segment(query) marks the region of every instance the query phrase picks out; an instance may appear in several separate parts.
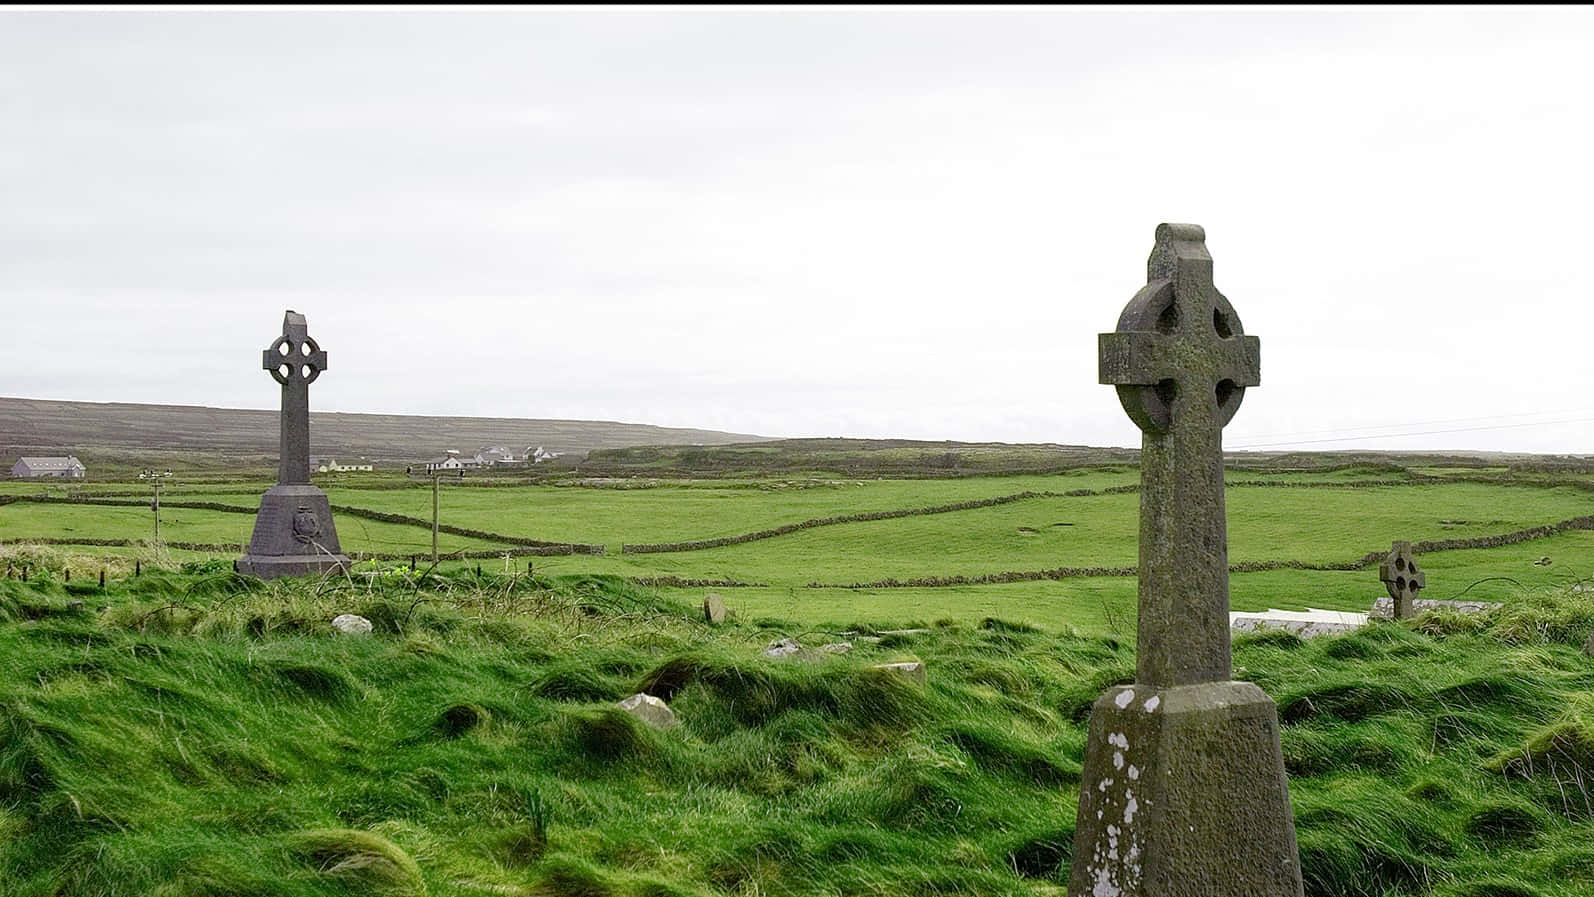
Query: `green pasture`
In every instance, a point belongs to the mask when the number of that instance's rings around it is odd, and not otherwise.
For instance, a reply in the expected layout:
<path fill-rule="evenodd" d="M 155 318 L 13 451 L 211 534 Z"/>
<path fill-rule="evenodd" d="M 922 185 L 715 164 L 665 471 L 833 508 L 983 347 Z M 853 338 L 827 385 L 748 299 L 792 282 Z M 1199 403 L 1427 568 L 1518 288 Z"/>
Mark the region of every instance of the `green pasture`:
<path fill-rule="evenodd" d="M 865 589 L 807 588 L 809 584 L 841 585 L 1075 568 L 1131 568 L 1137 561 L 1138 494 L 1043 496 L 988 507 L 817 527 L 751 542 L 695 551 L 622 555 L 620 544 L 711 538 L 771 528 L 818 517 L 941 505 L 1013 494 L 1099 490 L 1136 482 L 1133 469 L 1113 467 L 1058 474 L 937 479 L 747 478 L 731 481 L 640 481 L 629 486 L 444 486 L 441 518 L 448 524 L 514 536 L 604 544 L 608 554 L 531 558 L 536 571 L 559 575 L 596 574 L 754 584 L 724 592 L 745 614 L 836 624 L 1003 617 L 1043 626 L 1072 625 L 1099 631 L 1133 628 L 1136 583 L 1132 576 L 1096 576 L 991 585 Z M 1343 563 L 1386 548 L 1392 540 L 1464 539 L 1505 533 L 1594 513 L 1594 493 L 1526 478 L 1501 483 L 1431 482 L 1375 467 L 1301 473 L 1231 471 L 1227 495 L 1231 562 Z M 1496 601 L 1518 587 L 1563 585 L 1594 572 L 1594 536 L 1573 532 L 1505 547 L 1428 554 L 1429 597 L 1446 598 L 1484 579 L 1468 596 Z M 1322 608 L 1364 610 L 1381 589 L 1371 571 L 1282 570 L 1235 574 L 1230 582 L 1234 609 L 1241 610 Z M 18 502 L 0 507 L 0 543 L 24 539 L 149 539 L 153 524 L 148 508 Z M 429 527 L 378 522 L 346 514 L 338 516 L 339 536 L 349 553 L 429 554 Z M 251 515 L 165 506 L 161 534 L 172 542 L 247 543 L 253 522 Z M 424 519 L 430 517 L 430 488 L 356 488 L 327 484 L 333 502 Z M 181 498 L 253 507 L 255 499 L 245 484 L 185 492 Z M 503 573 L 525 569 L 526 559 L 446 562 L 445 566 Z M 442 552 L 502 549 L 497 543 L 443 533 Z M 690 604 L 707 588 L 669 591 Z M 1408 480 L 1400 486 L 1356 485 L 1372 480 Z M 116 551 L 82 546 L 79 553 Z"/>
<path fill-rule="evenodd" d="M 153 513 L 146 507 L 49 504 L 19 502 L 0 506 L 0 542 L 22 539 L 153 539 Z M 164 540 L 176 542 L 248 544 L 254 523 L 252 514 L 163 506 L 161 512 L 161 535 Z M 430 552 L 430 529 L 368 520 L 344 514 L 335 520 L 344 550 L 383 553 Z M 446 534 L 439 534 L 440 551 L 501 548 L 502 544 Z"/>

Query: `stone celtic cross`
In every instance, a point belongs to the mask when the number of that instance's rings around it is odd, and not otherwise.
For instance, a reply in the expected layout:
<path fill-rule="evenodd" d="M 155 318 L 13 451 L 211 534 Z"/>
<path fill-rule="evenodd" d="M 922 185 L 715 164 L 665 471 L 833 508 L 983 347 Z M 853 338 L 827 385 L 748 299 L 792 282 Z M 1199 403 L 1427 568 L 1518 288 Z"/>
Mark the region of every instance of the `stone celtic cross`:
<path fill-rule="evenodd" d="M 262 365 L 282 387 L 280 441 L 279 484 L 309 484 L 309 417 L 308 386 L 327 368 L 327 353 L 308 335 L 306 319 L 302 314 L 290 310 L 285 313 L 282 335 L 263 352 Z"/>
<path fill-rule="evenodd" d="M 327 354 L 308 333 L 305 316 L 290 310 L 285 313 L 282 334 L 262 353 L 262 365 L 281 386 L 279 483 L 264 494 L 246 555 L 235 562 L 237 572 L 264 578 L 346 569 L 350 561 L 341 551 L 328 497 L 310 482 L 308 386 L 327 368 Z"/>
<path fill-rule="evenodd" d="M 1414 616 L 1414 604 L 1420 590 L 1426 586 L 1426 574 L 1421 571 L 1412 555 L 1410 541 L 1394 541 L 1390 552 L 1380 566 L 1379 576 L 1394 603 L 1393 614 L 1396 619 L 1405 619 Z"/>
<path fill-rule="evenodd" d="M 1148 284 L 1127 303 L 1114 332 L 1099 336 L 1100 382 L 1115 386 L 1122 406 L 1143 432 L 1137 681 L 1157 686 L 1229 679 L 1231 669 L 1228 606 L 1228 571 L 1221 431 L 1237 411 L 1247 387 L 1259 384 L 1259 339 L 1244 335 L 1239 318 L 1225 297 L 1215 287 L 1203 229 L 1193 224 L 1163 224 L 1157 228 L 1155 248 L 1148 263 Z"/>
<path fill-rule="evenodd" d="M 1274 703 L 1255 683 L 1231 680 L 1228 573 L 1221 431 L 1238 409 L 1246 388 L 1259 384 L 1259 341 L 1244 334 L 1238 316 L 1215 286 L 1202 228 L 1187 223 L 1159 225 L 1145 285 L 1125 307 L 1115 332 L 1099 335 L 1100 381 L 1115 386 L 1122 406 L 1142 431 L 1136 682 L 1108 689 L 1093 706 L 1081 780 L 1068 897 L 1301 897 L 1303 887 Z"/>

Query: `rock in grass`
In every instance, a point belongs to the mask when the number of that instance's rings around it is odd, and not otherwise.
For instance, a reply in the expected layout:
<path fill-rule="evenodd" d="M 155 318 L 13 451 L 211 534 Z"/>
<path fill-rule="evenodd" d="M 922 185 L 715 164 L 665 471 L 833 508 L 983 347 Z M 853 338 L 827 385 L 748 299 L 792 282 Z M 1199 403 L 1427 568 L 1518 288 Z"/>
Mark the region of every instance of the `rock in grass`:
<path fill-rule="evenodd" d="M 796 656 L 802 652 L 802 647 L 795 639 L 788 637 L 770 643 L 763 651 L 764 656 L 771 658 L 778 659 Z"/>
<path fill-rule="evenodd" d="M 364 635 L 372 632 L 373 626 L 369 619 L 353 614 L 341 614 L 333 619 L 331 624 L 335 630 L 341 633 L 352 635 Z"/>
<path fill-rule="evenodd" d="M 837 654 L 845 654 L 851 651 L 853 646 L 851 642 L 843 642 L 839 643 L 832 643 L 821 646 L 819 650 L 823 652 Z"/>
<path fill-rule="evenodd" d="M 1582 649 L 1584 654 L 1591 657 L 1594 657 L 1594 633 L 1591 633 L 1587 640 L 1585 642 Z"/>
<path fill-rule="evenodd" d="M 717 593 L 708 593 L 703 602 L 703 610 L 706 622 L 712 625 L 719 625 L 726 620 L 728 612 L 725 602 Z"/>
<path fill-rule="evenodd" d="M 894 673 L 905 677 L 921 685 L 927 683 L 927 673 L 925 664 L 921 661 L 913 662 L 899 662 L 875 665 L 873 669 Z"/>
<path fill-rule="evenodd" d="M 644 693 L 638 693 L 619 702 L 618 707 L 645 723 L 658 729 L 667 729 L 676 726 L 678 722 L 673 712 L 663 700 Z"/>

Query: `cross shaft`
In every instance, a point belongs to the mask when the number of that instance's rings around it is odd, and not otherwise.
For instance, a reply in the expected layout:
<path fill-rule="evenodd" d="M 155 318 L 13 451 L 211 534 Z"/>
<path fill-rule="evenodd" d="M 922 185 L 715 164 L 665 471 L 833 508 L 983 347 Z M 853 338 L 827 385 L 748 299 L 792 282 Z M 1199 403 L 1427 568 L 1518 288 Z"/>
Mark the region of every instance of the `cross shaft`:
<path fill-rule="evenodd" d="M 285 313 L 282 336 L 263 352 L 262 364 L 282 386 L 279 449 L 279 484 L 300 485 L 309 484 L 309 422 L 308 387 L 327 366 L 327 355 L 307 333 L 307 322 L 303 315 L 290 310 Z"/>
<path fill-rule="evenodd" d="M 1116 386 L 1122 406 L 1143 432 L 1137 651 L 1137 682 L 1158 687 L 1229 680 L 1232 671 L 1228 618 L 1229 594 L 1221 430 L 1237 410 L 1246 387 L 1259 385 L 1259 340 L 1244 335 L 1237 314 L 1212 283 L 1212 263 L 1198 225 L 1160 225 L 1148 267 L 1148 283 L 1127 305 L 1114 332 L 1099 335 L 1100 382 Z"/>

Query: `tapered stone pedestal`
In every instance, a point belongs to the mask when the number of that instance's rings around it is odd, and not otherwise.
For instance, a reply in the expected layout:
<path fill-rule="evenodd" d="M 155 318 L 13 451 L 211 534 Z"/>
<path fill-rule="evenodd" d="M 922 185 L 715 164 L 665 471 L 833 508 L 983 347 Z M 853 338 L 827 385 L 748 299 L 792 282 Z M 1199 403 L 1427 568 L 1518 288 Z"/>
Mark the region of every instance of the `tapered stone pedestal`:
<path fill-rule="evenodd" d="M 317 486 L 301 485 L 275 485 L 263 496 L 247 555 L 235 561 L 236 572 L 267 579 L 288 575 L 316 574 L 348 568 L 350 561 L 341 551 L 328 498 Z"/>
<path fill-rule="evenodd" d="M 1302 887 L 1274 702 L 1253 683 L 1228 681 L 1155 689 L 1133 684 L 1108 690 L 1093 706 L 1068 893 L 1096 897 L 1211 897 L 1215 895 L 1299 895 Z"/>

